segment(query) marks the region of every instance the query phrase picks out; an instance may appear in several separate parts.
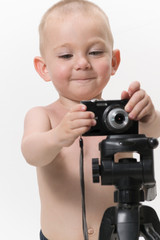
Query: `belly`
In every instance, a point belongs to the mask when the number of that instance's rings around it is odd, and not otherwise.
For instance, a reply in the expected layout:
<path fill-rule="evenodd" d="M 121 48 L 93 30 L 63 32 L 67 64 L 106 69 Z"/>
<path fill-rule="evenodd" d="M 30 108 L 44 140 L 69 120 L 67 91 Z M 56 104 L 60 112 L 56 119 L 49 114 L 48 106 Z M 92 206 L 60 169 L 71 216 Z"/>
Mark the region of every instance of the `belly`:
<path fill-rule="evenodd" d="M 62 177 L 61 181 L 56 181 L 53 173 L 52 178 L 45 177 L 45 173 L 41 174 L 38 178 L 41 203 L 41 227 L 44 234 L 49 240 L 65 240 L 83 240 L 82 221 L 82 212 L 81 193 L 79 176 L 66 177 Z M 86 196 L 86 209 L 87 221 L 89 237 L 96 240 L 98 239 L 99 228 L 104 211 L 109 207 L 113 205 L 113 195 L 114 187 L 102 186 L 99 184 L 95 184 L 90 180 L 86 180 L 85 188 L 86 190 L 85 198 Z"/>

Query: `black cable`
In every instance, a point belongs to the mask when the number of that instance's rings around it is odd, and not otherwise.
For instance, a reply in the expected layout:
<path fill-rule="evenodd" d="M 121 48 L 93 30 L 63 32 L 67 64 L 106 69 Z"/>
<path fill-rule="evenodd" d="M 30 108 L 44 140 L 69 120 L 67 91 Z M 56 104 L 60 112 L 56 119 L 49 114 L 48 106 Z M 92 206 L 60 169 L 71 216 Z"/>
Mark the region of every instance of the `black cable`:
<path fill-rule="evenodd" d="M 82 205 L 82 220 L 83 230 L 84 240 L 88 240 L 88 231 L 86 217 L 85 199 L 85 191 L 84 174 L 84 161 L 83 144 L 83 140 L 80 136 L 79 142 L 80 148 L 80 179 L 81 189 Z"/>

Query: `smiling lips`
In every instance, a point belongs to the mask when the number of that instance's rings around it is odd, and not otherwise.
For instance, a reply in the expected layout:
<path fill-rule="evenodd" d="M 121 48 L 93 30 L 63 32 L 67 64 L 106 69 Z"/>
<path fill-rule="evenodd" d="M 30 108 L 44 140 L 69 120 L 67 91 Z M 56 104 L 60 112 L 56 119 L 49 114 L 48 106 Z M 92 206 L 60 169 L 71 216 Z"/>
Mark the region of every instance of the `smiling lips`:
<path fill-rule="evenodd" d="M 82 77 L 78 77 L 80 78 L 74 78 L 71 80 L 76 81 L 81 81 L 81 82 L 85 81 L 89 81 L 95 79 L 95 77 L 84 77 L 86 78 Z"/>

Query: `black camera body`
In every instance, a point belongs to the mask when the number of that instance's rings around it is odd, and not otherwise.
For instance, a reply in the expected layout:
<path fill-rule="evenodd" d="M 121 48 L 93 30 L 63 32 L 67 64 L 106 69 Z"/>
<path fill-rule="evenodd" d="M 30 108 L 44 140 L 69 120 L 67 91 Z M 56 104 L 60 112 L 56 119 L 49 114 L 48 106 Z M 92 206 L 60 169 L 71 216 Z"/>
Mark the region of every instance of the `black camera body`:
<path fill-rule="evenodd" d="M 87 111 L 91 111 L 94 112 L 97 123 L 95 126 L 91 127 L 89 131 L 83 134 L 83 136 L 98 136 L 109 135 L 130 134 L 138 134 L 138 121 L 136 121 L 129 119 L 128 113 L 124 110 L 126 104 L 127 104 L 128 100 L 124 99 L 125 100 L 108 100 L 106 101 L 102 100 L 98 100 L 94 99 L 96 100 L 85 101 L 81 101 L 81 103 L 87 106 Z"/>

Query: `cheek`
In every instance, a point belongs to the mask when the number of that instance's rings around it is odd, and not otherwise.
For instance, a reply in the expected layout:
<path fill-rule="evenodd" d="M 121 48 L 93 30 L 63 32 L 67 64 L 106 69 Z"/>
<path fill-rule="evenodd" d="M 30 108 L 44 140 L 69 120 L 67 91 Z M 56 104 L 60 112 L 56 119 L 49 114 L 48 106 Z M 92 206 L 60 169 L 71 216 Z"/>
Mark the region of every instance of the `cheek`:
<path fill-rule="evenodd" d="M 104 79 L 105 77 L 105 79 L 109 77 L 110 77 L 111 73 L 111 63 L 110 63 L 107 61 L 101 61 L 101 63 L 100 61 L 98 65 L 97 63 L 96 70 L 97 68 L 97 73 L 99 76 L 100 77 Z"/>
<path fill-rule="evenodd" d="M 70 71 L 66 64 L 55 64 L 53 68 L 51 73 L 52 81 L 57 83 L 57 84 L 61 83 L 59 84 L 63 83 L 63 85 L 66 81 L 67 80 L 70 78 Z"/>

